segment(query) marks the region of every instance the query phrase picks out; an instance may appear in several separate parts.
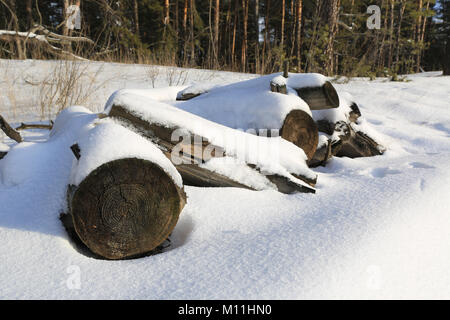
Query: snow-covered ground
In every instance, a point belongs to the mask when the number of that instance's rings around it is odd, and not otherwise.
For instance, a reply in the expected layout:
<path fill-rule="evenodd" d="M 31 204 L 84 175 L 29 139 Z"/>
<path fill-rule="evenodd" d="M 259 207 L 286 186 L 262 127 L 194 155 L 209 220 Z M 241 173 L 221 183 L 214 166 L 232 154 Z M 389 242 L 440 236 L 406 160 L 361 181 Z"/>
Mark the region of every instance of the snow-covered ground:
<path fill-rule="evenodd" d="M 450 298 L 450 104 L 450 77 L 442 77 L 438 72 L 407 76 L 410 82 L 389 82 L 385 80 L 354 79 L 347 84 L 336 84 L 336 89 L 350 92 L 359 104 L 367 128 L 371 128 L 388 149 L 383 156 L 356 159 L 334 158 L 323 168 L 314 169 L 318 175 L 317 194 L 286 195 L 273 191 L 253 191 L 231 188 L 202 188 L 186 187 L 188 202 L 172 235 L 172 246 L 164 253 L 136 260 L 114 261 L 95 260 L 79 253 L 72 245 L 58 217 L 65 206 L 65 188 L 69 179 L 73 156 L 66 146 L 71 139 L 70 130 L 60 138 L 46 142 L 47 134 L 38 131 L 28 132 L 21 147 L 15 150 L 15 160 L 6 158 L 0 162 L 0 298 L 72 298 L 151 298 L 165 299 L 264 298 L 272 299 L 285 298 Z M 0 60 L 0 113 L 12 122 L 39 120 L 38 83 L 56 62 L 13 62 Z M 121 88 L 149 88 L 153 86 L 149 78 L 151 71 L 145 66 L 97 63 L 89 67 L 95 75 L 96 90 L 84 104 L 93 111 L 101 111 L 110 93 Z M 154 86 L 179 85 L 186 85 L 196 81 L 220 84 L 255 77 L 251 75 L 195 70 L 185 71 L 186 80 L 175 83 L 166 68 L 161 68 Z M 13 143 L 1 135 L 0 150 L 7 150 Z"/>

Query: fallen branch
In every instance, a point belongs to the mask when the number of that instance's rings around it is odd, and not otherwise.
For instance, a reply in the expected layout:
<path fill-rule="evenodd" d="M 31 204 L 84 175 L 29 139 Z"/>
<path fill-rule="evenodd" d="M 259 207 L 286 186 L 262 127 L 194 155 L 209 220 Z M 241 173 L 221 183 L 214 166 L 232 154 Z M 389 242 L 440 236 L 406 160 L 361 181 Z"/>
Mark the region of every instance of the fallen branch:
<path fill-rule="evenodd" d="M 29 124 L 21 123 L 21 125 L 17 127 L 16 128 L 15 130 L 17 131 L 29 129 L 42 129 L 51 130 L 53 127 L 53 121 L 50 122 L 52 123 L 47 125 L 43 124 Z"/>
<path fill-rule="evenodd" d="M 19 143 L 23 141 L 23 140 L 19 132 L 18 132 L 8 124 L 6 120 L 0 114 L 0 129 L 10 138 L 15 141 Z"/>

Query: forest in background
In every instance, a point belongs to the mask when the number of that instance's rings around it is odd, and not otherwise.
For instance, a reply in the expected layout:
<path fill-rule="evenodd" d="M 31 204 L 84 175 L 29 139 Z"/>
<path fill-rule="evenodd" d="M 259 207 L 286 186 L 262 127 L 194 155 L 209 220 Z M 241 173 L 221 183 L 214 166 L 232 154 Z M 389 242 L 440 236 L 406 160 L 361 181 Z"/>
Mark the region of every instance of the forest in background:
<path fill-rule="evenodd" d="M 450 0 L 80 0 L 0 0 L 0 58 L 27 59 L 54 59 L 59 57 L 119 62 L 170 65 L 256 73 L 262 74 L 280 71 L 285 60 L 289 61 L 290 72 L 317 72 L 329 75 L 364 76 L 392 76 L 421 71 L 444 70 L 444 74 L 449 74 Z M 81 15 L 81 29 L 70 30 L 66 22 L 68 18 L 67 9 L 72 5 L 79 5 Z M 371 5 L 376 5 L 381 9 L 380 28 L 369 29 L 366 22 L 371 16 L 366 9 Z"/>

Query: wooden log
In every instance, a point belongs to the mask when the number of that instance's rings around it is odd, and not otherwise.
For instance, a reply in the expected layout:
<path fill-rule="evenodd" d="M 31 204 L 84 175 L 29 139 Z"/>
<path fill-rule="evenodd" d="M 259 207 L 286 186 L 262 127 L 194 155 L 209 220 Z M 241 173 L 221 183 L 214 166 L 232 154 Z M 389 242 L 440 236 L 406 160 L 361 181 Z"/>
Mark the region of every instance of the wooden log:
<path fill-rule="evenodd" d="M 192 99 L 202 94 L 203 93 L 197 93 L 181 92 L 177 95 L 176 100 L 179 101 L 184 101 Z"/>
<path fill-rule="evenodd" d="M 183 149 L 184 153 L 181 160 L 172 151 L 179 142 L 177 141 L 172 141 L 172 133 L 179 128 L 172 128 L 154 123 L 150 123 L 131 113 L 125 108 L 119 105 L 113 105 L 109 113 L 109 116 L 125 122 L 127 125 L 135 128 L 137 132 L 154 142 L 173 163 L 182 177 L 185 184 L 190 185 L 204 187 L 235 187 L 253 189 L 252 187 L 247 186 L 240 182 L 197 165 L 206 162 L 212 157 L 222 157 L 227 154 L 221 147 L 210 144 L 206 138 L 199 136 L 199 141 L 202 141 L 201 145 L 197 145 L 199 151 L 195 152 L 196 148 L 194 144 Z M 283 179 L 277 179 L 279 191 L 281 192 L 290 191 L 287 193 L 300 192 L 315 192 L 315 189 L 293 182 L 289 182 L 289 187 Z M 314 187 L 315 180 L 300 176 L 294 176 Z M 205 152 L 206 147 L 214 152 Z M 181 163 L 183 159 L 187 161 L 189 163 Z M 195 140 L 195 133 L 192 133 L 193 139 Z M 286 187 L 281 186 L 284 183 Z"/>
<path fill-rule="evenodd" d="M 8 152 L 6 152 L 0 151 L 0 160 L 4 158 L 6 156 Z"/>
<path fill-rule="evenodd" d="M 318 128 L 315 122 L 310 115 L 305 112 L 301 110 L 292 110 L 286 117 L 280 131 L 280 136 L 286 140 L 292 142 L 303 150 L 307 156 L 309 161 L 313 157 L 317 147 L 318 141 Z"/>
<path fill-rule="evenodd" d="M 52 123 L 47 125 L 43 124 L 29 124 L 21 123 L 21 125 L 15 128 L 17 129 L 14 130 L 21 131 L 19 130 L 36 129 L 40 129 L 51 130 L 53 126 L 53 123 L 51 122 Z"/>
<path fill-rule="evenodd" d="M 323 86 L 317 87 L 310 87 L 294 88 L 297 92 L 300 97 L 308 104 L 311 110 L 319 110 L 335 108 L 339 107 L 339 97 L 336 90 L 330 82 L 326 81 Z"/>
<path fill-rule="evenodd" d="M 23 141 L 23 140 L 19 132 L 18 132 L 8 124 L 8 123 L 0 114 L 0 129 L 2 129 L 7 136 L 13 140 L 19 143 Z"/>
<path fill-rule="evenodd" d="M 281 85 L 277 83 L 271 81 L 270 84 L 271 91 L 274 92 L 278 93 L 287 94 L 287 86 L 285 84 Z"/>
<path fill-rule="evenodd" d="M 333 156 L 354 158 L 381 155 L 384 153 L 384 147 L 380 145 L 372 138 L 362 132 L 356 130 L 352 127 L 351 123 L 347 123 L 343 121 L 340 121 L 334 124 L 328 123 L 327 129 L 331 126 L 333 126 L 334 141 L 330 138 L 327 144 L 316 150 L 313 158 L 308 161 L 308 165 L 311 167 L 323 166 Z"/>
<path fill-rule="evenodd" d="M 350 122 L 356 122 L 357 120 L 361 115 L 360 109 L 359 109 L 358 105 L 354 102 L 353 102 L 350 107 L 351 110 L 348 116 Z"/>
<path fill-rule="evenodd" d="M 183 189 L 177 186 L 164 170 L 156 164 L 149 161 L 133 158 L 126 158 L 105 163 L 93 171 L 77 187 L 71 186 L 68 191 L 69 212 L 72 217 L 74 228 L 79 238 L 91 251 L 100 256 L 109 259 L 120 259 L 141 256 L 154 249 L 164 242 L 175 227 L 180 213 L 186 202 L 186 196 Z"/>

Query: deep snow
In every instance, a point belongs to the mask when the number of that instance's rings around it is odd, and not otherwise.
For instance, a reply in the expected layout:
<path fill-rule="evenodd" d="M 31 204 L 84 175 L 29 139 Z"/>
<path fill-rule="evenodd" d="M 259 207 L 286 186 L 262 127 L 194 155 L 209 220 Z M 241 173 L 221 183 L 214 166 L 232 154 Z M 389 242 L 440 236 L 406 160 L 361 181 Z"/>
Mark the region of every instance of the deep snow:
<path fill-rule="evenodd" d="M 47 134 L 34 131 L 28 134 L 21 150 L 20 162 L 0 160 L 1 181 L 0 190 L 0 298 L 71 298 L 75 299 L 88 298 L 201 298 L 450 298 L 450 138 L 450 77 L 441 77 L 437 72 L 408 76 L 411 82 L 387 82 L 383 80 L 355 79 L 346 84 L 335 85 L 338 90 L 348 91 L 357 100 L 368 127 L 373 127 L 388 150 L 383 156 L 356 159 L 333 158 L 325 168 L 314 169 L 318 174 L 317 194 L 284 195 L 273 191 L 253 191 L 231 188 L 202 188 L 186 187 L 188 202 L 172 235 L 172 246 L 164 253 L 136 260 L 118 261 L 102 261 L 83 256 L 73 248 L 57 216 L 65 206 L 65 190 L 74 157 L 66 146 L 74 139 L 69 130 L 60 131 L 63 137 L 46 142 Z M 112 64 L 104 67 L 108 74 L 121 74 L 128 87 L 145 88 L 151 84 L 135 75 L 141 66 L 124 66 Z M 222 73 L 218 83 L 247 79 L 250 75 Z M 121 87 L 121 83 L 112 82 L 96 95 L 104 97 L 103 103 L 110 94 Z M 14 144 L 6 137 L 0 144 L 0 150 Z M 29 92 L 25 84 L 18 81 L 24 92 Z M 32 62 L 36 68 L 48 63 Z M 74 280 L 80 274 L 80 288 Z M 0 98 L 5 98 L 5 92 L 0 90 Z M 27 97 L 21 96 L 24 106 Z M 90 108 L 99 111 L 96 104 Z M 168 84 L 161 81 L 159 87 Z M 14 121 L 22 121 L 19 115 Z"/>

